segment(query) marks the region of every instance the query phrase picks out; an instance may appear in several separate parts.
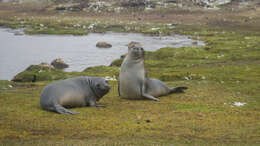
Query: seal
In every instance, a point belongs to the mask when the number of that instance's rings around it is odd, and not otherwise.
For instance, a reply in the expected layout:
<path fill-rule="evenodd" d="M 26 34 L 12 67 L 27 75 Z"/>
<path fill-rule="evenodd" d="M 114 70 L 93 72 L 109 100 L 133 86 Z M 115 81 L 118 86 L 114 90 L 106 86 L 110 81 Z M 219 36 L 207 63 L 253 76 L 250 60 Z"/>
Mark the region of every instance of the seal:
<path fill-rule="evenodd" d="M 120 68 L 119 81 L 119 86 L 118 88 L 119 96 L 129 99 L 142 99 L 144 98 L 159 101 L 158 97 L 168 95 L 174 93 L 181 93 L 188 88 L 184 86 L 180 86 L 173 88 L 171 88 L 167 86 L 161 81 L 157 79 L 152 79 L 148 78 L 148 77 L 145 70 L 144 57 L 144 50 L 141 45 L 140 43 L 135 42 L 131 42 L 128 48 L 128 53 L 123 62 Z"/>
<path fill-rule="evenodd" d="M 72 112 L 65 108 L 66 107 L 70 108 L 74 107 L 95 106 L 103 106 L 105 105 L 100 105 L 95 103 L 100 100 L 105 94 L 109 92 L 110 88 L 108 81 L 104 79 L 106 78 L 96 77 L 91 77 L 84 76 L 80 77 L 70 78 L 69 79 L 58 81 L 50 84 L 45 87 L 42 92 L 40 98 L 40 104 L 42 108 L 44 110 L 56 112 L 62 114 L 77 114 L 77 112 Z"/>

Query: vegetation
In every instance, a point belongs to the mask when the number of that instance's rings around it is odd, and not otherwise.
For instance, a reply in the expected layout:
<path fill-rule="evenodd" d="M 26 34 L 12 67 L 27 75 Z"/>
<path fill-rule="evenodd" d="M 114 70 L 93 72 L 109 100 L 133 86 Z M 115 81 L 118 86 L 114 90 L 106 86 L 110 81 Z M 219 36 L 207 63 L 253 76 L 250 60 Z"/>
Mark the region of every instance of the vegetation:
<path fill-rule="evenodd" d="M 117 81 L 110 81 L 111 91 L 99 102 L 108 106 L 104 108 L 91 107 L 70 109 L 81 113 L 73 116 L 61 115 L 44 111 L 40 108 L 39 97 L 44 86 L 56 80 L 82 75 L 95 76 L 118 76 L 121 59 L 115 61 L 115 65 L 110 67 L 100 66 L 89 68 L 81 72 L 68 73 L 58 70 L 46 70 L 36 67 L 20 74 L 21 79 L 29 74 L 29 79 L 22 82 L 0 81 L 0 121 L 0 144 L 7 145 L 124 145 L 181 145 L 185 144 L 198 145 L 259 145 L 260 141 L 260 89 L 260 47 L 260 35 L 259 28 L 254 26 L 258 25 L 259 19 L 256 15 L 254 23 L 234 25 L 220 25 L 213 23 L 201 26 L 196 24 L 190 25 L 181 24 L 172 29 L 164 29 L 165 34 L 174 32 L 205 41 L 206 46 L 200 47 L 166 48 L 162 48 L 154 52 L 146 52 L 146 70 L 149 77 L 161 79 L 169 86 L 177 86 L 184 85 L 190 87 L 184 94 L 174 94 L 160 98 L 159 102 L 147 100 L 127 100 L 119 97 L 117 91 Z M 134 25 L 140 32 L 150 28 L 160 27 L 160 30 L 169 26 L 165 23 L 139 23 Z M 1 24 L 13 24 L 7 26 L 16 26 L 14 22 L 4 19 Z M 130 26 L 126 21 L 122 23 L 113 22 L 125 28 Z M 37 82 L 28 82 L 35 74 Z M 25 23 L 34 23 L 33 18 Z M 242 17 L 234 17 L 235 21 Z M 241 107 L 236 103 L 245 104 Z M 37 25 L 30 24 L 30 28 Z"/>

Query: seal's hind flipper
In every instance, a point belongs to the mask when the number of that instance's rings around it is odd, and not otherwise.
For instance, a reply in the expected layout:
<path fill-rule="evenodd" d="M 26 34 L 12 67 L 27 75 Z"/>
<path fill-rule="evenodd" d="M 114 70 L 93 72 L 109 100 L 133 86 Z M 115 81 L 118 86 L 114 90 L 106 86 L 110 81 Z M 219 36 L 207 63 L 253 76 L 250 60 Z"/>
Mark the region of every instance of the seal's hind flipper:
<path fill-rule="evenodd" d="M 184 91 L 184 90 L 188 89 L 188 87 L 182 86 L 177 86 L 179 87 L 172 88 L 170 89 L 170 93 L 183 93 Z"/>
<path fill-rule="evenodd" d="M 74 112 L 70 111 L 58 104 L 57 104 L 54 106 L 56 110 L 54 110 L 58 113 L 63 114 L 70 114 L 75 115 L 73 114 L 78 114 L 78 112 Z"/>

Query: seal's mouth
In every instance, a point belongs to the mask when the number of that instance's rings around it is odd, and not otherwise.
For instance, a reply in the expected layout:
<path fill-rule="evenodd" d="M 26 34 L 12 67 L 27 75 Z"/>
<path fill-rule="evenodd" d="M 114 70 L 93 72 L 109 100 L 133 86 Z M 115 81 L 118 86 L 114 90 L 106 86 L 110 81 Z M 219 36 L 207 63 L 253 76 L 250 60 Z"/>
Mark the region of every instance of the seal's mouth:
<path fill-rule="evenodd" d="M 108 92 L 109 91 L 111 87 L 109 86 L 105 86 L 105 88 L 100 89 L 105 92 Z"/>

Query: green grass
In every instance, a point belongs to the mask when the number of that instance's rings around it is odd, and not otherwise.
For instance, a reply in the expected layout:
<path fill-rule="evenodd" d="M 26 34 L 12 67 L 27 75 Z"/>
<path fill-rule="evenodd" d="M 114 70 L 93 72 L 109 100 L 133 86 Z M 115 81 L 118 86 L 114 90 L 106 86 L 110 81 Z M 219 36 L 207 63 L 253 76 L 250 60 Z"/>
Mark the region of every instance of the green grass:
<path fill-rule="evenodd" d="M 88 20 L 76 17 L 37 17 L 39 18 L 31 17 L 12 17 L 8 18 L 0 18 L 0 27 L 8 27 L 14 29 L 25 28 L 25 33 L 29 35 L 41 34 L 60 35 L 87 35 L 89 32 L 102 33 L 110 31 L 119 32 L 134 32 L 141 33 L 149 35 L 168 35 L 172 33 L 174 29 L 166 24 L 154 23 L 145 23 L 134 21 L 130 23 L 127 21 L 110 21 L 102 20 L 104 21 L 96 20 Z"/>
<path fill-rule="evenodd" d="M 159 102 L 147 100 L 126 100 L 119 97 L 117 91 L 117 82 L 110 82 L 113 89 L 99 102 L 108 106 L 104 108 L 89 107 L 70 109 L 81 113 L 74 116 L 61 115 L 44 111 L 40 108 L 39 99 L 41 91 L 45 86 L 53 81 L 82 75 L 95 76 L 118 76 L 119 67 L 114 66 L 110 67 L 100 66 L 89 68 L 81 72 L 68 73 L 58 70 L 47 70 L 36 67 L 28 71 L 20 73 L 18 77 L 26 79 L 19 83 L 0 81 L 0 122 L 0 143 L 4 145 L 81 145 L 103 145 L 181 145 L 185 144 L 198 145 L 259 145 L 260 141 L 260 83 L 260 36 L 259 32 L 248 32 L 244 30 L 238 30 L 203 28 L 192 26 L 178 26 L 175 30 L 176 32 L 198 38 L 206 42 L 206 46 L 200 47 L 166 48 L 162 48 L 154 52 L 146 52 L 146 71 L 150 77 L 160 79 L 170 86 L 177 86 L 184 85 L 190 87 L 185 94 L 174 94 L 160 98 Z M 243 102 L 248 103 L 241 107 L 234 106 L 234 102 Z M 34 83 L 28 82 L 34 74 L 38 80 Z M 114 61 L 118 65 L 123 60 Z M 114 30 L 122 27 L 114 26 Z"/>
<path fill-rule="evenodd" d="M 86 143 L 93 144 L 98 143 L 113 144 L 117 143 L 126 144 L 190 144 L 194 143 L 203 144 L 212 144 L 220 142 L 227 145 L 231 143 L 248 144 L 253 144 L 259 141 L 259 115 L 259 105 L 253 105 L 256 101 L 242 95 L 237 95 L 234 91 L 224 88 L 222 85 L 215 82 L 195 81 L 179 81 L 174 83 L 170 82 L 166 83 L 172 86 L 181 85 L 187 85 L 190 89 L 184 94 L 175 94 L 160 98 L 160 102 L 155 102 L 147 100 L 129 100 L 121 99 L 117 94 L 117 83 L 111 82 L 112 90 L 99 102 L 107 105 L 107 108 L 76 108 L 71 110 L 81 113 L 74 116 L 61 115 L 44 111 L 40 109 L 39 100 L 40 93 L 42 89 L 48 82 L 15 84 L 13 88 L 2 90 L 0 96 L 0 102 L 5 104 L 0 107 L 1 115 L 1 140 L 7 144 L 18 144 L 47 143 L 53 144 L 60 141 L 62 144 L 69 142 L 77 141 L 76 144 L 82 144 Z M 244 107 L 234 107 L 230 106 L 236 101 L 245 102 L 249 103 Z M 146 120 L 150 120 L 149 124 Z"/>

